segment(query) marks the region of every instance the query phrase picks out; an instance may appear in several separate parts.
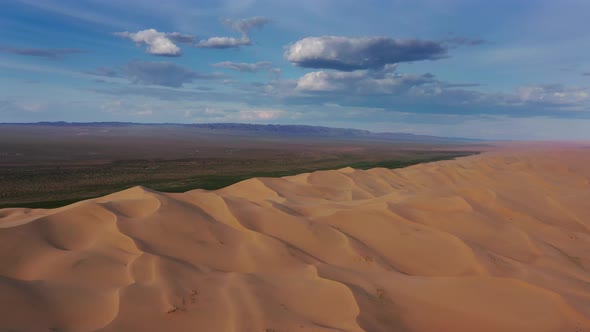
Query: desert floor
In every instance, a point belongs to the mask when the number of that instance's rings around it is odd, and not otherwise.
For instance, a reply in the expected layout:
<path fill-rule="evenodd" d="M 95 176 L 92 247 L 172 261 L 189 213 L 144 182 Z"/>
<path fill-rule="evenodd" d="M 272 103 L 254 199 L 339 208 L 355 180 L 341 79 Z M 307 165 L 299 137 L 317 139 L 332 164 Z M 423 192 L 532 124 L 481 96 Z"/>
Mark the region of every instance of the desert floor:
<path fill-rule="evenodd" d="M 423 142 L 408 142 L 392 140 L 342 136 L 287 135 L 237 131 L 215 131 L 176 125 L 133 125 L 129 126 L 87 125 L 74 126 L 0 125 L 0 208 L 22 207 L 35 208 L 56 208 L 86 199 L 98 197 L 138 185 L 166 192 L 184 192 L 196 188 L 214 190 L 254 177 L 278 177 L 328 169 L 336 169 L 350 166 L 359 169 L 367 169 L 376 167 L 397 168 L 430 161 L 449 159 L 472 154 L 492 148 L 490 142 L 437 142 L 431 139 Z"/>
<path fill-rule="evenodd" d="M 0 331 L 225 331 L 250 332 L 324 331 L 525 332 L 590 332 L 590 148 L 555 146 L 531 149 L 520 147 L 451 160 L 423 164 L 396 170 L 377 168 L 365 171 L 348 168 L 277 178 L 253 178 L 216 191 L 195 190 L 184 193 L 161 193 L 140 187 L 50 210 L 17 208 L 0 210 Z"/>

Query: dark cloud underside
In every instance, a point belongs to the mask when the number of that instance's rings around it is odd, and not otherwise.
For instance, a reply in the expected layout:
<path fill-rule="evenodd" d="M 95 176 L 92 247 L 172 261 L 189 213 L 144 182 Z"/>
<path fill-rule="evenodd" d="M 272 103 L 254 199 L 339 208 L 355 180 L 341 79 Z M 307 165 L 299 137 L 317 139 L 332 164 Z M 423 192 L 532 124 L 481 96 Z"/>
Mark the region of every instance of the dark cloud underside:
<path fill-rule="evenodd" d="M 285 54 L 285 58 L 292 63 L 300 67 L 320 69 L 330 69 L 346 71 L 381 68 L 389 64 L 426 60 L 437 60 L 447 56 L 447 48 L 444 43 L 414 39 L 395 39 L 387 37 L 373 37 L 355 38 L 335 36 L 324 36 L 320 37 L 311 37 L 300 40 L 289 46 Z"/>

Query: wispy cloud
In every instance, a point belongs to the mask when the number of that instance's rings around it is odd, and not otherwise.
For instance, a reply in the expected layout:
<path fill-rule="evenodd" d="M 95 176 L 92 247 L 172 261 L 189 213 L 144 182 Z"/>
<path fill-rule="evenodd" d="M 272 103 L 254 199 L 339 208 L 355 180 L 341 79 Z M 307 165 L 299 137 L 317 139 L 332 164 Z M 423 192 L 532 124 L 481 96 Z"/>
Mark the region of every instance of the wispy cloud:
<path fill-rule="evenodd" d="M 48 106 L 46 103 L 36 102 L 18 102 L 11 100 L 0 100 L 0 113 L 20 113 L 24 112 L 29 113 L 38 113 L 46 111 Z"/>
<path fill-rule="evenodd" d="M 28 72 L 48 74 L 55 75 L 77 79 L 83 78 L 86 79 L 96 79 L 96 73 L 84 72 L 73 70 L 64 69 L 57 66 L 24 63 L 13 61 L 8 61 L 0 58 L 0 68 L 20 70 Z"/>
<path fill-rule="evenodd" d="M 99 12 L 96 10 L 92 10 L 88 8 L 97 9 L 92 6 L 84 5 L 84 2 L 78 1 L 73 2 L 60 0 L 46 0 L 42 1 L 36 0 L 17 0 L 33 8 L 34 8 L 83 21 L 102 25 L 121 28 L 122 27 L 129 26 L 129 21 L 127 20 L 115 18 L 112 13 Z"/>
<path fill-rule="evenodd" d="M 120 72 L 115 69 L 107 67 L 99 67 L 92 70 L 84 72 L 91 75 L 94 75 L 108 77 L 120 77 Z"/>
<path fill-rule="evenodd" d="M 259 17 L 254 17 L 243 19 L 234 20 L 228 19 L 224 19 L 223 22 L 229 27 L 234 30 L 238 32 L 243 36 L 247 36 L 249 34 L 250 30 L 254 28 L 259 28 L 271 22 L 268 18 L 257 16 Z"/>
<path fill-rule="evenodd" d="M 483 39 L 478 38 L 456 37 L 451 37 L 453 38 L 448 38 L 443 40 L 443 42 L 451 46 L 476 46 L 481 45 L 487 43 L 487 41 Z"/>
<path fill-rule="evenodd" d="M 198 73 L 187 67 L 180 66 L 169 62 L 155 62 L 133 61 L 123 68 L 123 75 L 135 83 L 147 85 L 157 85 L 176 88 L 181 87 L 185 84 L 193 82 L 195 80 L 206 80 L 227 78 L 227 75 L 215 73 L 211 74 Z"/>
<path fill-rule="evenodd" d="M 264 108 L 256 108 L 244 107 L 239 109 L 214 107 L 210 106 L 205 106 L 184 111 L 184 117 L 192 121 L 205 122 L 233 122 L 264 123 L 273 122 L 277 120 L 293 119 L 299 117 L 300 113 L 296 112 L 292 112 L 280 109 Z"/>
<path fill-rule="evenodd" d="M 26 56 L 42 57 L 50 59 L 59 59 L 63 58 L 68 55 L 87 53 L 86 50 L 71 48 L 53 49 L 31 48 L 20 48 L 12 47 L 0 46 L 0 52 L 3 53 Z"/>
<path fill-rule="evenodd" d="M 162 86 L 172 88 L 179 88 L 188 83 L 191 83 L 196 80 L 216 80 L 227 79 L 231 76 L 221 73 L 203 73 L 197 72 L 188 67 L 178 65 L 172 62 L 160 61 L 140 61 L 136 60 L 130 62 L 123 66 L 117 67 L 99 67 L 89 71 L 83 72 L 86 74 L 110 78 L 126 79 L 135 84 Z"/>
<path fill-rule="evenodd" d="M 553 84 L 549 85 L 539 85 L 520 87 L 517 91 L 517 98 L 524 103 L 532 104 L 547 107 L 560 107 L 567 110 L 574 110 L 590 111 L 590 88 L 571 86 L 566 86 L 559 84 Z"/>
<path fill-rule="evenodd" d="M 224 62 L 219 62 L 211 65 L 214 67 L 227 69 L 240 72 L 250 72 L 269 71 L 273 69 L 272 63 L 270 62 L 243 63 L 226 61 Z"/>
<path fill-rule="evenodd" d="M 253 17 L 251 18 L 235 20 L 225 19 L 223 22 L 231 29 L 241 34 L 240 38 L 232 37 L 221 37 L 217 36 L 208 38 L 197 43 L 197 47 L 202 48 L 215 48 L 219 49 L 230 48 L 235 48 L 252 44 L 249 33 L 251 29 L 264 26 L 270 22 L 270 20 L 264 17 Z"/>

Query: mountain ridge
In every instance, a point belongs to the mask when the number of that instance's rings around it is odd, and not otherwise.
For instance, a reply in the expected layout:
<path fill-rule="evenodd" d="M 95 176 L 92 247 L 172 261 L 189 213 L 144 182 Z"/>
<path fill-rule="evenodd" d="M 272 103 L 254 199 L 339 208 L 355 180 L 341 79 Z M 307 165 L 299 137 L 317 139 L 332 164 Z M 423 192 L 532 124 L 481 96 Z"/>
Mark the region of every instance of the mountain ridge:
<path fill-rule="evenodd" d="M 355 138 L 381 140 L 394 141 L 423 142 L 484 142 L 485 140 L 471 138 L 453 137 L 447 137 L 397 132 L 375 132 L 361 129 L 328 127 L 324 126 L 279 124 L 258 124 L 236 123 L 150 123 L 124 122 L 69 122 L 63 121 L 51 122 L 41 121 L 43 122 L 25 123 L 0 123 L 0 125 L 21 126 L 33 126 L 92 127 L 159 126 L 173 126 L 195 128 L 206 130 L 221 132 L 240 133 L 250 133 L 272 135 L 296 136 L 313 135 L 319 137 Z"/>

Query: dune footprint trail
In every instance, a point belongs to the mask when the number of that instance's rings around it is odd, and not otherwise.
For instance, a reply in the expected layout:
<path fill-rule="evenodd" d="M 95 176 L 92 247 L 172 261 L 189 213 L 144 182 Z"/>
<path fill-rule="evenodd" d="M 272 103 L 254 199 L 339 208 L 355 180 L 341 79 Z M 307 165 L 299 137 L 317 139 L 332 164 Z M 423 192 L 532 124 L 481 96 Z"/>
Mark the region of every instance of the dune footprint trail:
<path fill-rule="evenodd" d="M 0 209 L 0 331 L 220 331 L 251 332 L 323 331 L 554 332 L 590 332 L 590 152 L 587 148 L 530 152 L 499 152 L 393 170 L 375 169 L 366 171 L 347 169 L 317 172 L 282 178 L 250 179 L 217 191 L 195 190 L 180 194 L 160 193 L 138 187 L 54 210 Z"/>

